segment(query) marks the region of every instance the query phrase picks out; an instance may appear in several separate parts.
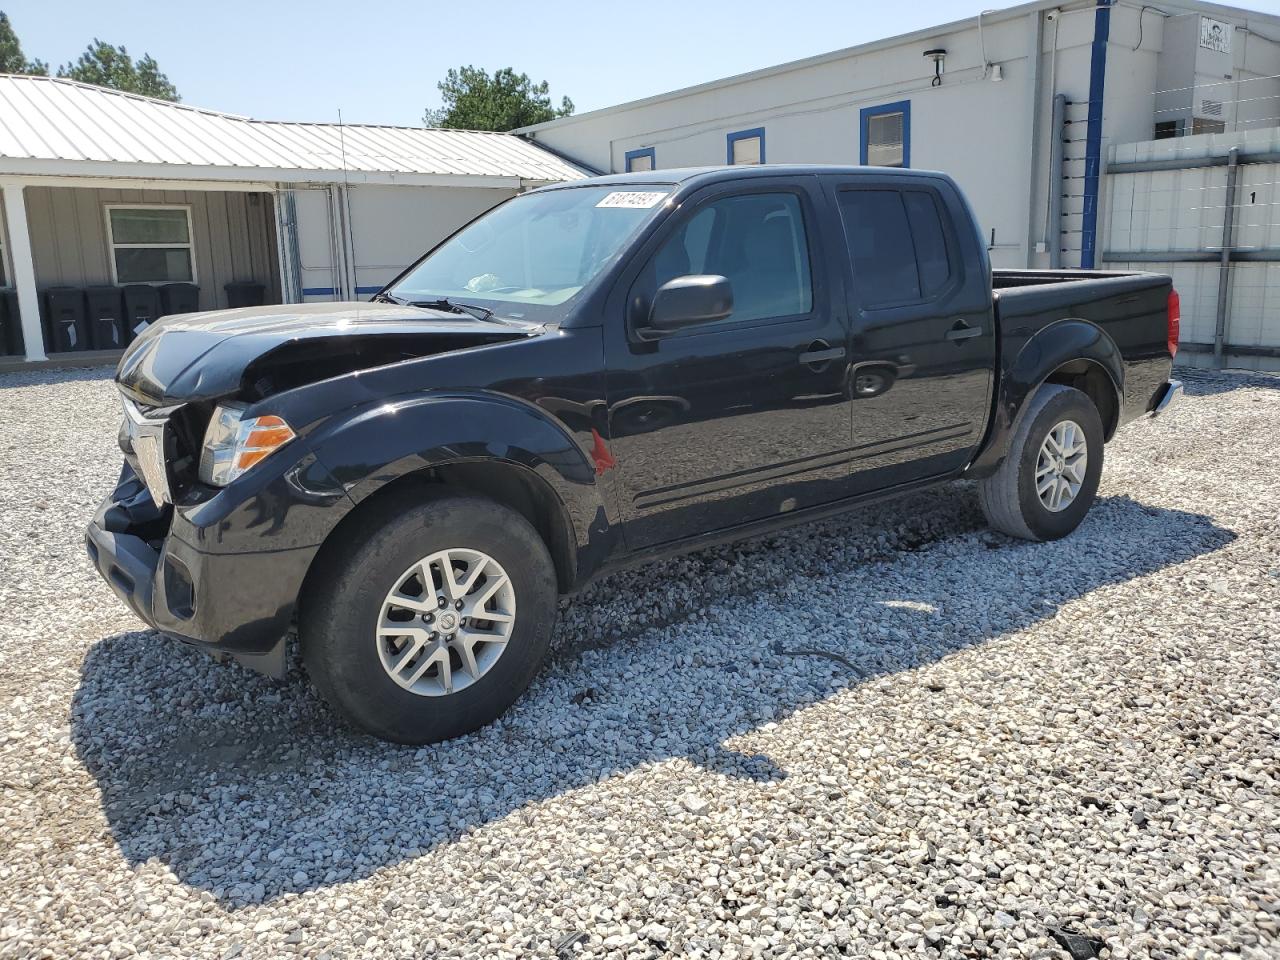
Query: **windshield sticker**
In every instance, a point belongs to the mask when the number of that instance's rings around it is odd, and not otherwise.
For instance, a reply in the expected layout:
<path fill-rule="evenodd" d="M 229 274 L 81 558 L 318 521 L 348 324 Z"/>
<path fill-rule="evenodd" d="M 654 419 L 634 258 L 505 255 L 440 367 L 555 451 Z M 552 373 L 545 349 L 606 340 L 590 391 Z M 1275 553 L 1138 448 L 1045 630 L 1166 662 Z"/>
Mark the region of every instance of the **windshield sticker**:
<path fill-rule="evenodd" d="M 599 208 L 613 208 L 646 209 L 656 206 L 667 196 L 667 192 L 611 192 L 595 205 Z"/>

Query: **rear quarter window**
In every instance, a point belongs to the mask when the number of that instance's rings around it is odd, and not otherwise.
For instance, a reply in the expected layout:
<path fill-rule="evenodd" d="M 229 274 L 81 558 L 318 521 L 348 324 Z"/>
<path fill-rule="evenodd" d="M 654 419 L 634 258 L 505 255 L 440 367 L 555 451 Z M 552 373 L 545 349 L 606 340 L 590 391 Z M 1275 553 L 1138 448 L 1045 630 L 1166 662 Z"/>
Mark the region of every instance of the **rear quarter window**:
<path fill-rule="evenodd" d="M 922 296 L 929 299 L 941 292 L 951 279 L 952 269 L 947 247 L 947 239 L 937 201 L 933 194 L 923 191 L 908 191 L 903 194 L 910 229 L 914 244 Z"/>

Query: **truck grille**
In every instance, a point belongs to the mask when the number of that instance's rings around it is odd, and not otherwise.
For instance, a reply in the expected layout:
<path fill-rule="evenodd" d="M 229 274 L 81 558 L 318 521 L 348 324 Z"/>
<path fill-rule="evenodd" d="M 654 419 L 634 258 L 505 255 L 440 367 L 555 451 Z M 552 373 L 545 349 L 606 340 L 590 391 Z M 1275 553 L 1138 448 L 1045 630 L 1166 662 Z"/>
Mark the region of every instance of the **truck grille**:
<path fill-rule="evenodd" d="M 173 408 L 160 408 L 143 413 L 129 398 L 121 396 L 125 415 L 124 432 L 134 456 L 139 474 L 156 504 L 162 506 L 173 502 L 170 488 L 165 456 L 166 444 L 166 432 L 169 416 Z"/>

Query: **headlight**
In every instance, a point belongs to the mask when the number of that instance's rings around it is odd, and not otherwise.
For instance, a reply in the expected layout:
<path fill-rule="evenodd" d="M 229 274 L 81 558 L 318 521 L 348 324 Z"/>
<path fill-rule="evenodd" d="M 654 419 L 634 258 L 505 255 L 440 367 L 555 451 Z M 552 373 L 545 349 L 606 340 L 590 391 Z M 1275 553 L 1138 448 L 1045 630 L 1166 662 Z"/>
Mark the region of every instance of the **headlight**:
<path fill-rule="evenodd" d="M 199 470 L 200 481 L 215 486 L 225 486 L 275 451 L 295 438 L 295 434 L 283 419 L 273 414 L 244 419 L 245 404 L 220 404 L 215 410 L 205 434 Z"/>

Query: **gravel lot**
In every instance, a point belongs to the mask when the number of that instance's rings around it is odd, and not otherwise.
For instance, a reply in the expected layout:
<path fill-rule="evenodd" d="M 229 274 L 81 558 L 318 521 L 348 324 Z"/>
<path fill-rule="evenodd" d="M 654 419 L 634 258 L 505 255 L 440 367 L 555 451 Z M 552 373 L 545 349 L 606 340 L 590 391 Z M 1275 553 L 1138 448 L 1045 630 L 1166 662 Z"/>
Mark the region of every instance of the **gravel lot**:
<path fill-rule="evenodd" d="M 1198 375 L 1170 417 L 1131 425 L 1109 449 L 1101 499 L 1080 532 L 1056 545 L 1025 545 L 985 531 L 971 487 L 958 486 L 789 533 L 638 570 L 600 583 L 565 611 L 552 661 L 523 702 L 494 728 L 427 750 L 391 747 L 342 730 L 298 675 L 276 684 L 146 632 L 89 569 L 81 529 L 116 475 L 118 410 L 105 370 L 0 376 L 0 957 L 430 957 L 1069 956 L 1052 931 L 1065 929 L 1105 943 L 1111 957 L 1277 957 L 1280 943 L 1280 378 Z"/>

